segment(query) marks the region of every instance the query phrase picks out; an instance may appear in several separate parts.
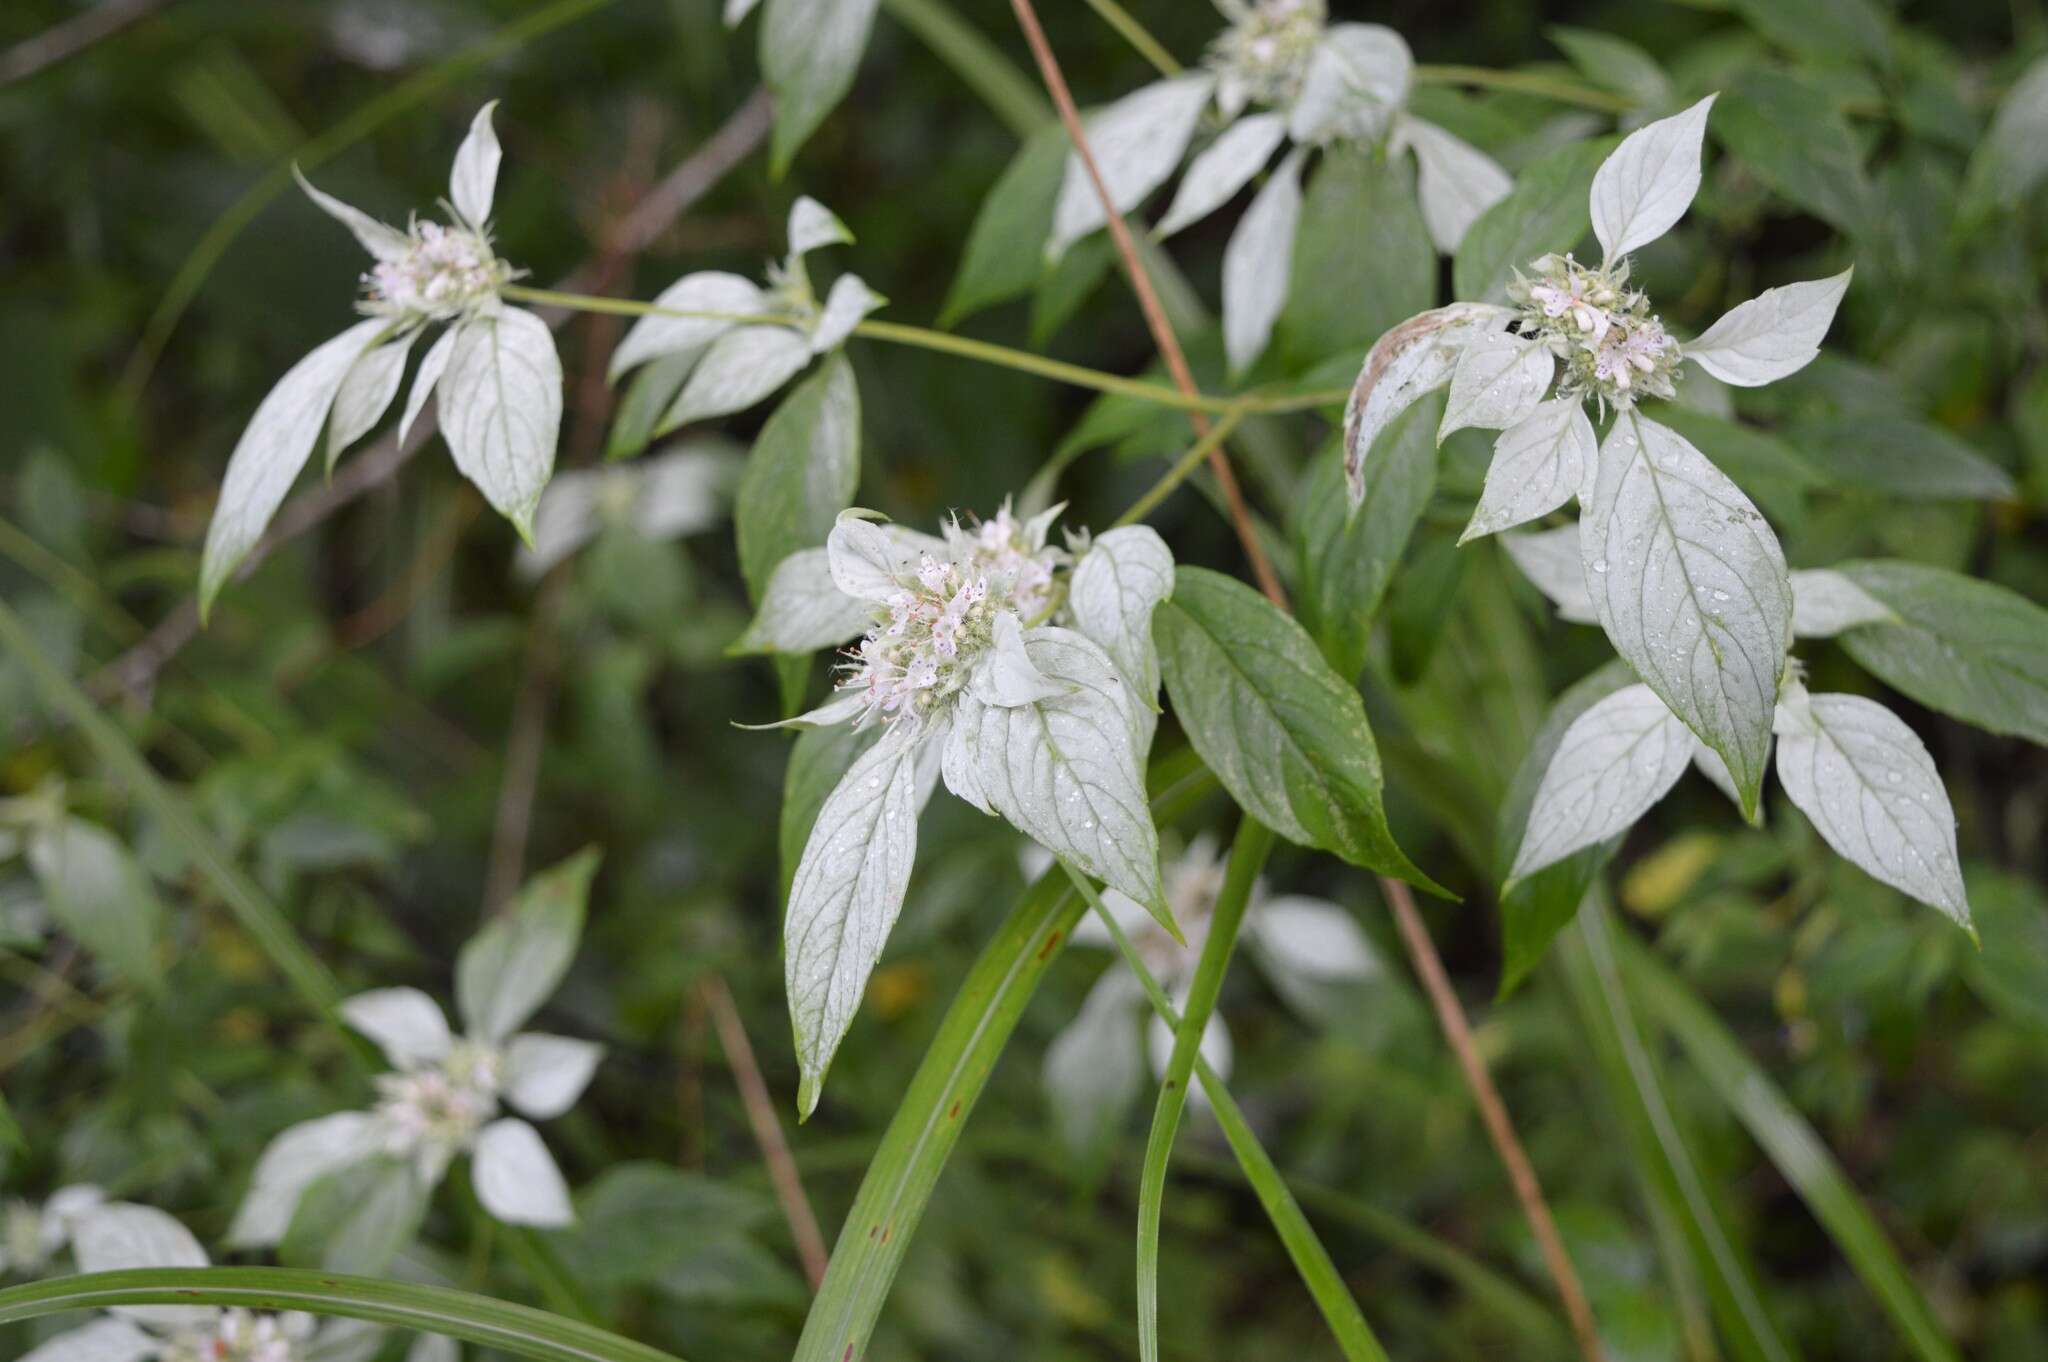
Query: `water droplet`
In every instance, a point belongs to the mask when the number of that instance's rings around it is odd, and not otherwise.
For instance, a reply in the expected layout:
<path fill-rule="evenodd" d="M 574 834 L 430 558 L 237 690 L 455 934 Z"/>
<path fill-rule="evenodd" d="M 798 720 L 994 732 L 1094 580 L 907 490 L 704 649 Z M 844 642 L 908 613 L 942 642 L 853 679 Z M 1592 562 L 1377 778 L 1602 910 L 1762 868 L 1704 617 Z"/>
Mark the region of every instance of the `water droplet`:
<path fill-rule="evenodd" d="M 1717 589 L 1712 592 L 1712 598 L 1717 602 L 1725 602 L 1730 599 L 1730 595 L 1725 591 Z"/>
<path fill-rule="evenodd" d="M 1608 571 L 1608 561 L 1604 557 L 1595 560 L 1591 565 L 1592 569 L 1595 573 L 1604 574 Z"/>
<path fill-rule="evenodd" d="M 1891 783 L 1896 785 L 1900 783 L 1902 779 L 1901 773 L 1896 770 L 1889 770 L 1887 773 L 1887 780 Z"/>

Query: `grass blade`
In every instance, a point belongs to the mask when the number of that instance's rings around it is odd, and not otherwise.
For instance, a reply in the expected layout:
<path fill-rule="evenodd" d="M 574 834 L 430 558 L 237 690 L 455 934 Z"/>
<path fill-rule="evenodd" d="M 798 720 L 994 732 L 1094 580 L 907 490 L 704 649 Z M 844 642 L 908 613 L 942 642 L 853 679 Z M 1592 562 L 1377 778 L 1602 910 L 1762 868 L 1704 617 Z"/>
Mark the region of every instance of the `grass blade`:
<path fill-rule="evenodd" d="M 1716 1015 L 1683 982 L 1640 947 L 1622 953 L 1624 972 L 1636 997 L 1676 1038 L 1724 1102 L 1731 1108 L 1826 1230 L 1891 1318 L 1902 1339 L 1923 1362 L 1959 1362 L 1959 1356 L 1882 1229 L 1815 1130 L 1763 1068 L 1752 1059 Z"/>
<path fill-rule="evenodd" d="M 680 1362 L 670 1354 L 589 1325 L 528 1307 L 456 1290 L 302 1269 L 213 1267 L 182 1269 L 142 1269 L 68 1276 L 0 1290 L 0 1325 L 66 1312 L 151 1304 L 205 1305 L 355 1318 L 407 1330 L 436 1334 L 541 1362 Z"/>

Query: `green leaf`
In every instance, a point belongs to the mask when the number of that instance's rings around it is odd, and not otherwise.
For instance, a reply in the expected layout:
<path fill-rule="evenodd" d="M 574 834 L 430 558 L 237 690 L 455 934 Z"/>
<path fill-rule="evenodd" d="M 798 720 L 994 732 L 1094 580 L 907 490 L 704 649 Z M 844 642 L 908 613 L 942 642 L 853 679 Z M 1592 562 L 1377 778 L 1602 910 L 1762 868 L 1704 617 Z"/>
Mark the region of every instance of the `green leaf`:
<path fill-rule="evenodd" d="M 2048 746 L 2048 611 L 2003 587 L 1933 567 L 1893 560 L 1868 560 L 1835 565 L 1836 569 L 1899 616 L 1899 623 L 1863 625 L 1841 634 L 1840 641 L 1860 666 L 1921 704 L 1990 731 Z"/>
<path fill-rule="evenodd" d="M 823 544 L 837 514 L 852 503 L 860 472 L 861 402 L 852 367 L 842 351 L 833 353 L 783 400 L 760 430 L 736 493 L 735 528 L 742 572 L 757 601 L 775 567 L 792 551 Z"/>
<path fill-rule="evenodd" d="M 1873 197 L 1856 136 L 1826 91 L 1798 77 L 1770 68 L 1754 67 L 1744 72 L 1719 100 L 1711 126 L 1719 141 L 1784 198 L 1852 236 L 1871 226 Z M 1798 136 L 1785 135 L 1788 128 L 1799 129 Z"/>
<path fill-rule="evenodd" d="M 1699 448 L 1770 516 L 1773 522 L 1792 527 L 1802 523 L 1806 514 L 1806 492 L 1829 484 L 1829 478 L 1800 450 L 1771 432 L 1669 402 L 1658 408 L 1659 419 Z"/>
<path fill-rule="evenodd" d="M 316 1179 L 302 1194 L 278 1251 L 283 1263 L 337 1272 L 380 1274 L 415 1237 L 427 1210 L 428 1192 L 411 1160 L 384 1156 L 357 1162 Z"/>
<path fill-rule="evenodd" d="M 619 402 L 607 441 L 605 458 L 614 461 L 636 457 L 646 450 L 663 415 L 672 404 L 701 356 L 698 351 L 662 356 L 636 371 Z"/>
<path fill-rule="evenodd" d="M 1306 190 L 1294 246 L 1289 295 L 1276 324 L 1275 345 L 1298 368 L 1332 354 L 1364 351 L 1384 332 L 1436 303 L 1437 256 L 1420 213 L 1406 158 L 1383 159 L 1365 150 L 1340 143 L 1329 148 Z"/>
<path fill-rule="evenodd" d="M 1044 347 L 1078 310 L 1109 273 L 1115 261 L 1114 244 L 1105 233 L 1086 238 L 1072 246 L 1043 277 L 1032 301 L 1030 335 L 1034 346 Z"/>
<path fill-rule="evenodd" d="M 1381 434 L 1363 465 L 1364 497 L 1355 515 L 1348 508 L 1341 442 L 1335 442 L 1315 460 L 1293 534 L 1301 559 L 1300 615 L 1334 669 L 1343 677 L 1356 677 L 1364 666 L 1373 625 L 1408 543 L 1435 489 L 1438 459 L 1434 433 L 1444 405 L 1440 395 L 1429 395 L 1406 410 Z"/>
<path fill-rule="evenodd" d="M 2034 61 L 2002 100 L 1989 129 L 1972 154 L 1964 186 L 1961 216 L 1967 222 L 1979 221 L 1996 208 L 2014 208 L 2025 201 L 2048 173 L 2048 57 Z"/>
<path fill-rule="evenodd" d="M 982 202 L 968 235 L 961 263 L 939 317 L 939 326 L 951 327 L 978 310 L 1027 293 L 1039 282 L 1043 268 L 1043 248 L 1049 233 L 1069 146 L 1064 128 L 1052 122 L 1027 139 Z"/>
<path fill-rule="evenodd" d="M 1597 86 L 1624 96 L 1647 109 L 1656 110 L 1669 103 L 1673 93 L 1669 76 L 1649 53 L 1632 42 L 1601 31 L 1554 24 L 1544 31 L 1586 79 Z"/>
<path fill-rule="evenodd" d="M 1512 884 L 1502 896 L 1503 964 L 1498 996 L 1508 995 L 1540 961 L 1558 932 L 1571 920 L 1602 867 L 1620 845 L 1619 836 L 1602 845 L 1585 848 Z M 1535 795 L 1566 730 L 1586 709 L 1637 680 L 1625 663 L 1615 658 L 1564 691 L 1544 719 L 1514 775 L 1499 811 L 1492 871 L 1496 883 L 1506 882 L 1519 850 Z"/>
<path fill-rule="evenodd" d="M 1923 1362 L 1959 1362 L 1959 1356 L 1877 1221 L 1815 1131 L 1764 1069 L 1751 1058 L 1713 1012 L 1683 982 L 1638 946 L 1622 951 L 1623 971 L 1636 998 L 1674 1035 L 1724 1103 L 1735 1113 L 1822 1225 L 1891 1318 L 1902 1339 Z"/>
<path fill-rule="evenodd" d="M 583 924 L 589 887 L 601 857 L 596 848 L 588 848 L 530 879 L 508 911 L 496 916 L 464 946 L 457 958 L 455 987 L 458 1009 L 473 1037 L 499 1044 L 521 1026 L 560 983 L 575 955 Z"/>
<path fill-rule="evenodd" d="M 359 1319 L 399 1329 L 434 1334 L 540 1362 L 679 1362 L 672 1355 L 598 1328 L 531 1308 L 461 1291 L 303 1269 L 212 1267 L 140 1269 L 66 1276 L 0 1291 L 0 1325 L 69 1312 L 139 1305 L 197 1305 L 271 1312 L 301 1311 L 321 1316 Z"/>
<path fill-rule="evenodd" d="M 1590 231 L 1589 193 L 1594 175 L 1619 139 L 1599 138 L 1563 147 L 1523 169 L 1510 193 L 1481 214 L 1462 239 L 1453 264 L 1454 294 L 1461 300 L 1504 302 L 1513 272 L 1544 253 L 1571 251 Z"/>
<path fill-rule="evenodd" d="M 73 817 L 62 816 L 29 832 L 25 858 L 40 884 L 51 913 L 65 930 L 127 979 L 151 991 L 160 985 L 162 971 L 156 957 L 164 911 L 144 868 L 119 840 L 102 827 Z"/>
<path fill-rule="evenodd" d="M 1305 630 L 1254 590 L 1230 578 L 1206 569 L 1179 567 L 1173 597 L 1155 613 L 1154 626 L 1167 692 L 1192 745 L 1243 809 L 1289 840 L 1331 852 L 1350 862 L 1443 893 L 1394 843 L 1382 806 L 1382 770 L 1359 692 L 1332 671 Z"/>
<path fill-rule="evenodd" d="M 1802 426 L 1799 443 L 1808 461 L 1825 471 L 1835 484 L 1910 500 L 2006 500 L 2016 496 L 2016 485 L 2008 473 L 1962 439 L 1931 423 L 1872 412 Z"/>
<path fill-rule="evenodd" d="M 621 1288 L 657 1283 L 717 1260 L 712 1257 L 766 1224 L 774 1216 L 773 1203 L 765 1192 L 653 1162 L 630 1162 L 611 1166 L 579 1195 L 577 1224 L 556 1237 L 565 1258 L 575 1264 L 578 1277 L 594 1287 Z"/>
<path fill-rule="evenodd" d="M 1973 916 L 1983 948 L 1963 954 L 1963 973 L 1973 990 L 1994 1012 L 2048 1033 L 2048 900 L 2039 885 L 2016 873 L 1973 869 L 1967 876 Z"/>
<path fill-rule="evenodd" d="M 1885 14 L 1870 0 L 1736 0 L 1735 6 L 1761 35 L 1789 50 L 1828 65 L 1838 64 L 1848 55 L 1860 55 L 1886 65 L 1891 57 Z"/>
<path fill-rule="evenodd" d="M 775 124 L 771 149 L 771 173 L 778 178 L 785 173 L 796 151 L 851 88 L 870 33 L 878 0 L 768 0 L 759 33 L 759 60 L 764 82 L 775 99 Z"/>

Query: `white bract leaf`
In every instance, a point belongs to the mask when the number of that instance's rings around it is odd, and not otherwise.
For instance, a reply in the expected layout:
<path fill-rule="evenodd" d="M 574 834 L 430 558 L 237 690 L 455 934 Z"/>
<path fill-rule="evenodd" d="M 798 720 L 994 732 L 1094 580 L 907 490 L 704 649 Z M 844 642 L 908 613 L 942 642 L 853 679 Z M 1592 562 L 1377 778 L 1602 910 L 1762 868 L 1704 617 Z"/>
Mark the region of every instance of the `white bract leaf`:
<path fill-rule="evenodd" d="M 1513 180 L 1491 157 L 1447 131 L 1419 118 L 1403 117 L 1399 133 L 1414 152 L 1418 169 L 1418 201 L 1425 223 L 1439 252 L 1454 255 L 1473 221 L 1512 190 Z"/>
<path fill-rule="evenodd" d="M 282 1240 L 304 1191 L 323 1176 L 380 1152 L 383 1142 L 369 1113 L 342 1112 L 291 1126 L 274 1138 L 259 1157 L 247 1192 L 228 1232 L 228 1243 L 235 1247 L 266 1247 Z"/>
<path fill-rule="evenodd" d="M 1854 272 L 1852 268 L 1829 278 L 1772 288 L 1729 311 L 1697 339 L 1682 346 L 1682 355 L 1726 383 L 1753 388 L 1784 378 L 1807 365 L 1816 355 Z"/>
<path fill-rule="evenodd" d="M 1798 637 L 1830 637 L 1861 625 L 1898 622 L 1897 615 L 1846 575 L 1832 570 L 1792 570 L 1790 577 L 1793 600 L 1793 632 Z"/>
<path fill-rule="evenodd" d="M 1286 135 L 1285 117 L 1277 113 L 1267 112 L 1241 118 L 1227 128 L 1188 165 L 1165 217 L 1154 232 L 1162 240 L 1209 215 L 1236 195 L 1266 163 Z"/>
<path fill-rule="evenodd" d="M 822 354 L 839 346 L 865 317 L 886 304 L 888 299 L 870 289 L 857 275 L 845 274 L 835 280 L 808 342 L 813 354 Z"/>
<path fill-rule="evenodd" d="M 610 474 L 623 470 L 569 472 L 552 479 L 544 493 L 535 514 L 530 545 L 521 547 L 518 559 L 519 573 L 529 579 L 538 578 L 596 536 L 600 527 L 599 501 Z"/>
<path fill-rule="evenodd" d="M 1724 761 L 1718 754 L 1696 740 L 1692 759 L 1695 768 L 1704 776 L 1740 810 L 1742 805 L 1741 795 Z"/>
<path fill-rule="evenodd" d="M 1465 344 L 1477 335 L 1499 331 L 1513 316 L 1509 309 L 1493 304 L 1457 303 L 1412 317 L 1384 334 L 1370 350 L 1348 401 L 1344 427 L 1344 465 L 1351 504 L 1355 510 L 1365 495 L 1364 462 L 1382 431 L 1417 399 L 1449 383 Z"/>
<path fill-rule="evenodd" d="M 517 1110 L 534 1119 L 552 1119 L 568 1111 L 588 1085 L 603 1054 L 603 1047 L 587 1041 L 535 1033 L 516 1035 L 505 1049 L 502 1082 L 506 1101 Z"/>
<path fill-rule="evenodd" d="M 163 1341 L 118 1317 L 102 1317 L 78 1328 L 55 1335 L 20 1357 L 16 1362 L 142 1362 L 161 1354 Z"/>
<path fill-rule="evenodd" d="M 1275 322 L 1286 302 L 1291 280 L 1294 241 L 1302 209 L 1301 173 L 1307 152 L 1297 149 L 1289 153 L 1260 190 L 1234 230 L 1224 254 L 1222 277 L 1225 346 L 1232 376 L 1240 374 L 1263 353 Z"/>
<path fill-rule="evenodd" d="M 1778 717 L 1777 772 L 1786 792 L 1832 848 L 1872 876 L 1933 907 L 1967 928 L 1970 920 L 1957 854 L 1954 813 L 1933 761 L 1915 733 L 1885 707 L 1864 697 L 1835 694 L 1808 695 L 1790 686 Z"/>
<path fill-rule="evenodd" d="M 791 327 L 774 324 L 740 326 L 718 337 L 704 354 L 677 399 L 661 419 L 658 429 L 662 433 L 687 423 L 744 410 L 770 395 L 807 365 L 812 356 L 807 337 Z"/>
<path fill-rule="evenodd" d="M 472 229 L 482 231 L 490 217 L 501 156 L 501 149 L 491 119 L 498 101 L 490 101 L 476 114 L 469 131 L 454 158 L 450 181 L 451 204 Z"/>
<path fill-rule="evenodd" d="M 1379 958 L 1352 915 L 1328 901 L 1301 896 L 1282 896 L 1259 903 L 1248 916 L 1246 928 L 1269 966 L 1306 980 L 1344 983 L 1371 977 L 1380 971 Z"/>
<path fill-rule="evenodd" d="M 202 1268 L 210 1265 L 206 1254 L 194 1236 L 178 1220 L 153 1207 L 120 1202 L 103 1205 L 78 1219 L 71 1243 L 78 1271 L 88 1273 L 140 1268 Z M 209 1307 L 158 1305 L 112 1306 L 114 1313 L 154 1328 L 168 1330 L 201 1327 L 217 1313 Z"/>
<path fill-rule="evenodd" d="M 524 889 L 510 911 L 496 915 L 458 952 L 455 977 L 457 1006 L 470 1037 L 492 1045 L 502 1044 L 532 1015 L 561 982 L 573 959 L 582 929 L 589 876 L 595 865 L 586 855 L 539 875 Z"/>
<path fill-rule="evenodd" d="M 489 1213 L 504 1223 L 549 1228 L 566 1227 L 575 1221 L 565 1181 L 536 1130 L 522 1119 L 504 1118 L 486 1125 L 478 1134 L 472 1154 L 471 1175 L 478 1200 Z"/>
<path fill-rule="evenodd" d="M 1708 114 L 1716 96 L 1711 95 L 1679 114 L 1649 124 L 1627 136 L 1597 170 L 1590 190 L 1592 225 L 1609 263 L 1661 237 L 1681 218 L 1695 197 L 1701 181 L 1701 150 Z"/>
<path fill-rule="evenodd" d="M 1463 347 L 1451 379 L 1449 395 L 1436 437 L 1439 444 L 1453 432 L 1468 427 L 1504 429 L 1515 425 L 1530 415 L 1541 402 L 1555 374 L 1556 362 L 1551 351 L 1539 341 L 1500 331 L 1486 331 L 1472 337 Z"/>
<path fill-rule="evenodd" d="M 790 255 L 800 257 L 814 250 L 841 244 L 851 244 L 855 237 L 838 217 L 818 201 L 806 195 L 798 198 L 792 205 L 787 228 Z"/>
<path fill-rule="evenodd" d="M 1524 419 L 1505 430 L 1496 442 L 1481 498 L 1458 543 L 1520 525 L 1557 509 L 1578 494 L 1583 479 L 1598 458 L 1598 441 L 1578 399 L 1552 399 L 1542 402 Z"/>
<path fill-rule="evenodd" d="M 1599 624 L 1585 577 L 1585 568 L 1580 548 L 1581 532 L 1576 524 L 1551 530 L 1503 535 L 1499 541 L 1519 569 L 1556 606 L 1560 618 L 1572 623 Z"/>
<path fill-rule="evenodd" d="M 1698 736 L 1725 759 L 1740 791 L 1745 815 L 1754 812 L 1762 781 L 1779 678 L 1791 635 L 1791 590 L 1781 547 L 1764 518 L 1738 488 L 1678 433 L 1629 411 L 1620 415 L 1600 451 L 1596 486 L 1579 528 L 1587 584 L 1603 626 L 1619 653 Z"/>
<path fill-rule="evenodd" d="M 970 691 L 980 703 L 1007 708 L 1025 705 L 1065 694 L 1069 688 L 1043 675 L 1032 660 L 1025 644 L 1022 625 L 1014 613 L 1006 611 L 994 617 L 992 645 L 970 679 Z"/>
<path fill-rule="evenodd" d="M 664 455 L 635 463 L 631 470 L 637 473 L 630 519 L 640 535 L 653 540 L 670 540 L 707 530 L 719 524 L 740 462 L 737 449 L 722 439 L 681 442 Z"/>
<path fill-rule="evenodd" d="M 318 207 L 348 228 L 372 258 L 382 261 L 396 260 L 412 249 L 413 241 L 406 233 L 387 225 L 313 186 L 294 165 L 293 174 L 301 188 Z"/>
<path fill-rule="evenodd" d="M 1183 76 L 1145 86 L 1089 117 L 1086 127 L 1091 152 L 1117 213 L 1128 213 L 1169 176 L 1178 164 L 1215 83 L 1205 74 Z M 1052 230 L 1046 245 L 1047 259 L 1057 261 L 1072 242 L 1105 225 L 1106 217 L 1092 178 L 1076 154 L 1069 153 L 1056 206 Z"/>
<path fill-rule="evenodd" d="M 802 653 L 844 644 L 864 633 L 873 621 L 873 603 L 842 593 L 833 579 L 825 547 L 800 550 L 785 557 L 774 569 L 762 594 L 761 602 L 746 632 L 734 646 L 736 651 Z"/>
<path fill-rule="evenodd" d="M 1137 1007 L 1142 1000 L 1130 976 L 1113 967 L 1091 989 L 1078 1013 L 1047 1047 L 1041 1075 L 1062 1138 L 1070 1151 L 1081 1155 L 1094 1150 L 1119 1125 L 1142 1085 L 1144 1061 L 1141 1055 Z"/>
<path fill-rule="evenodd" d="M 369 991 L 344 1000 L 337 1009 L 344 1021 L 373 1041 L 396 1069 L 411 1069 L 436 1062 L 448 1053 L 453 1037 L 438 1003 L 416 988 L 395 987 Z"/>
<path fill-rule="evenodd" d="M 358 358 L 391 325 L 387 319 L 375 318 L 360 322 L 317 348 L 292 367 L 261 402 L 231 456 L 207 536 L 201 567 L 199 595 L 202 620 L 221 586 L 258 540 L 309 456 L 341 385 Z"/>
<path fill-rule="evenodd" d="M 550 329 L 538 317 L 521 309 L 506 308 L 460 321 L 455 328 L 456 339 L 438 389 L 437 409 L 441 428 L 459 470 L 485 495 L 487 501 L 528 539 L 535 510 L 552 471 L 562 409 L 562 371 Z"/>
<path fill-rule="evenodd" d="M 448 328 L 428 350 L 415 374 L 398 427 L 398 438 L 402 443 L 406 438 L 444 372 L 454 348 L 456 331 Z"/>
<path fill-rule="evenodd" d="M 839 514 L 825 544 L 830 572 L 840 591 L 859 600 L 882 603 L 901 590 L 902 580 L 914 574 L 924 553 L 944 562 L 951 555 L 946 541 L 895 525 L 874 523 L 874 512 L 851 507 Z"/>
<path fill-rule="evenodd" d="M 1511 882 L 1626 830 L 1668 792 L 1687 768 L 1697 742 L 1685 726 L 1647 685 L 1635 684 L 1614 692 L 1585 711 L 1567 728 L 1537 790 L 1509 877 Z"/>
<path fill-rule="evenodd" d="M 736 28 L 757 5 L 760 0 L 725 0 L 721 19 L 727 28 Z"/>
<path fill-rule="evenodd" d="M 1026 705 L 1003 707 L 985 703 L 970 690 L 959 699 L 943 758 L 947 787 L 982 810 L 999 814 L 1026 835 L 1162 917 L 1166 912 L 1158 865 L 1158 839 L 1145 797 L 1141 754 L 1136 749 L 1140 704 L 1105 651 L 1080 633 L 1050 626 L 1023 635 L 1030 658 L 1042 675 L 1069 688 L 1065 694 Z"/>
<path fill-rule="evenodd" d="M 1174 562 L 1170 549 L 1155 531 L 1141 524 L 1115 528 L 1096 538 L 1074 567 L 1069 580 L 1067 605 L 1075 628 L 1109 654 L 1143 708 L 1156 708 L 1160 682 L 1158 655 L 1151 633 L 1151 618 L 1156 607 L 1172 595 Z"/>
<path fill-rule="evenodd" d="M 798 1112 L 806 1117 L 816 1105 L 827 1068 L 854 1015 L 866 984 L 900 910 L 916 849 L 917 787 L 916 734 L 910 725 L 898 723 L 852 764 L 820 807 L 791 884 L 784 931 L 786 986 L 801 1072 Z"/>
<path fill-rule="evenodd" d="M 1395 113 L 1406 104 L 1413 77 L 1413 56 L 1404 40 L 1391 29 L 1378 25 L 1347 23 L 1331 26 L 1314 50 L 1305 69 L 1301 89 L 1289 112 L 1289 133 L 1297 143 L 1318 144 L 1340 139 L 1374 142 L 1385 135 Z"/>
<path fill-rule="evenodd" d="M 720 316 L 644 316 L 637 321 L 613 350 L 608 367 L 608 379 L 614 382 L 629 369 L 659 357 L 699 352 L 737 324 L 730 317 L 763 315 L 772 304 L 760 286 L 737 274 L 713 271 L 688 274 L 658 295 L 650 305 L 670 312 L 724 314 Z"/>
<path fill-rule="evenodd" d="M 419 333 L 416 329 L 362 353 L 350 369 L 337 392 L 329 419 L 326 461 L 330 473 L 341 453 L 376 426 L 396 395 L 402 380 L 406 359 Z"/>

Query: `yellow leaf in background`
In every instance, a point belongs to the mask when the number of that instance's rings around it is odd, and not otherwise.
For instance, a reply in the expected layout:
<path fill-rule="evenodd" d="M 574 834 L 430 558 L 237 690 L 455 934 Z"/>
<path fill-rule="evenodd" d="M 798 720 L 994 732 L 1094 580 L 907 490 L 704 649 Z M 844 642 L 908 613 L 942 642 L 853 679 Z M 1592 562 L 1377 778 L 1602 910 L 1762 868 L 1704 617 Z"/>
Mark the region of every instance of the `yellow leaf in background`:
<path fill-rule="evenodd" d="M 1722 839 L 1714 833 L 1694 832 L 1677 836 L 1632 866 L 1623 879 L 1621 889 L 1622 901 L 1631 913 L 1650 918 L 1660 917 L 1682 899 L 1721 853 Z"/>
<path fill-rule="evenodd" d="M 866 995 L 869 1006 L 884 1020 L 892 1020 L 924 1001 L 930 994 L 929 970 L 919 962 L 903 962 L 877 969 L 870 979 Z"/>

